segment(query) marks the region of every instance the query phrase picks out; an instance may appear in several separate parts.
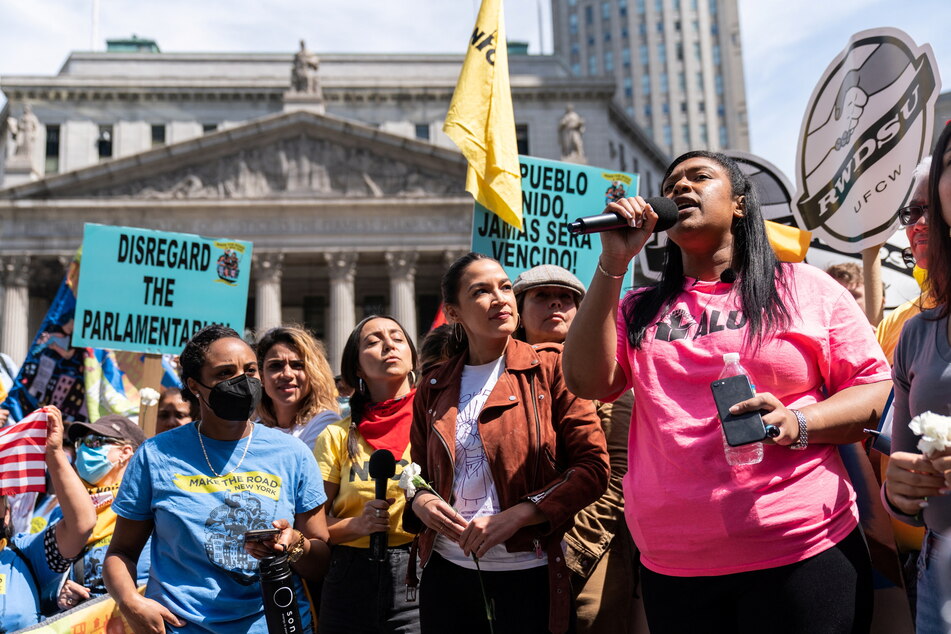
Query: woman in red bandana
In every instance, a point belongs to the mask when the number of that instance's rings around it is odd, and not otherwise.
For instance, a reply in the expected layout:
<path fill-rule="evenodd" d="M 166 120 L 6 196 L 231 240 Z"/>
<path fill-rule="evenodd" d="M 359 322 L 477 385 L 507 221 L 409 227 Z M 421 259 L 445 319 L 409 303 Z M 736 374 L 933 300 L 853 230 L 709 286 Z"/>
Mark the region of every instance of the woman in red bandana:
<path fill-rule="evenodd" d="M 413 535 L 401 529 L 405 498 L 397 483 L 403 467 L 410 462 L 409 438 L 418 359 L 414 344 L 401 325 L 393 317 L 373 315 L 362 320 L 352 332 L 344 348 L 341 363 L 342 379 L 355 390 L 350 400 L 351 416 L 327 427 L 316 440 L 315 450 L 331 509 L 327 519 L 333 551 L 330 569 L 323 582 L 319 620 L 321 634 L 340 632 L 418 632 L 418 603 L 407 600 L 405 582 Z M 369 473 L 370 454 L 381 449 L 389 450 L 397 461 L 395 477 L 390 480 L 386 500 L 375 500 L 375 484 Z M 370 534 L 383 531 L 388 533 L 387 555 L 382 563 L 369 559 Z"/>

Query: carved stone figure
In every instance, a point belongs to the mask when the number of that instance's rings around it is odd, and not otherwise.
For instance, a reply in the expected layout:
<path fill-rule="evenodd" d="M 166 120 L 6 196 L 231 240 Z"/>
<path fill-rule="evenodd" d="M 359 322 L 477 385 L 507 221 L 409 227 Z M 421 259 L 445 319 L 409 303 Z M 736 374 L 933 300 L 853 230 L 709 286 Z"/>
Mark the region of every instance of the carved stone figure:
<path fill-rule="evenodd" d="M 319 63 L 317 55 L 309 51 L 306 47 L 305 40 L 300 40 L 300 50 L 295 54 L 291 77 L 292 91 L 300 93 L 306 93 L 320 96 L 321 91 L 317 74 Z"/>
<path fill-rule="evenodd" d="M 562 156 L 562 160 L 579 163 L 585 163 L 586 159 L 583 144 L 583 134 L 585 130 L 585 121 L 574 109 L 572 104 L 568 104 L 566 110 L 559 123 L 559 131 Z"/>
<path fill-rule="evenodd" d="M 37 118 L 33 113 L 30 104 L 25 104 L 23 114 L 18 121 L 15 117 L 8 117 L 8 126 L 14 139 L 14 156 L 19 156 L 31 158 L 35 147 L 39 128 L 39 122 Z"/>
<path fill-rule="evenodd" d="M 98 197 L 129 197 L 149 199 L 257 199 L 275 197 L 306 198 L 447 196 L 463 194 L 464 171 L 460 166 L 460 173 L 429 171 L 422 167 L 393 160 L 376 154 L 365 147 L 343 145 L 305 135 L 294 136 L 258 146 L 246 147 L 213 160 L 181 166 L 166 172 L 154 172 L 145 177 L 83 193 Z"/>

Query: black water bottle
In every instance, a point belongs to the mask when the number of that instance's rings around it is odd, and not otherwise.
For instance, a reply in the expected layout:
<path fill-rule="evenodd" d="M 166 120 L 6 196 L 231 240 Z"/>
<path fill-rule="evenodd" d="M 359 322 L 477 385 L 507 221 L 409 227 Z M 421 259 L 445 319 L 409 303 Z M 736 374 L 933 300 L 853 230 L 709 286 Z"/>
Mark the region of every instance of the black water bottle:
<path fill-rule="evenodd" d="M 263 558 L 259 562 L 259 570 L 265 615 L 269 634 L 299 634 L 303 632 L 300 613 L 298 607 L 293 577 L 286 554 L 277 554 Z"/>

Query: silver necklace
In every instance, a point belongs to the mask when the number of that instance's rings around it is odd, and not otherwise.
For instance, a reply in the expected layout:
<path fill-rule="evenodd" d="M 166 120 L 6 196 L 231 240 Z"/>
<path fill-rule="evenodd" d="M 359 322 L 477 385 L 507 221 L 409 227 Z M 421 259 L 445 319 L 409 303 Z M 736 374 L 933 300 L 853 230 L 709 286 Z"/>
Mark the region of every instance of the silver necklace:
<path fill-rule="evenodd" d="M 253 424 L 251 427 L 246 445 L 245 446 L 244 451 L 240 459 L 233 469 L 225 474 L 219 474 L 212 465 L 202 440 L 202 436 L 200 429 L 201 422 L 200 420 L 196 426 L 199 441 L 204 457 L 209 468 L 216 478 L 220 478 L 227 477 L 234 473 L 241 465 L 247 454 L 253 435 Z"/>

